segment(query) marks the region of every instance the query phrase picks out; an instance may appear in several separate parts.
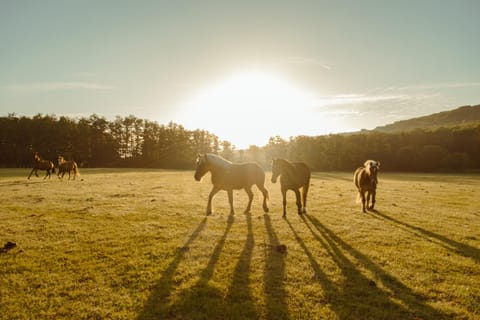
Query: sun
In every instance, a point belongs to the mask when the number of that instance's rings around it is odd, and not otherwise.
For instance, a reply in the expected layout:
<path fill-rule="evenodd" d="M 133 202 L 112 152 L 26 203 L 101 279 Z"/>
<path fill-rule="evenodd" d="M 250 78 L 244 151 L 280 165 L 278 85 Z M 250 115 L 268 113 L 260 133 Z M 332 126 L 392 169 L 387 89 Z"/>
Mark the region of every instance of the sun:
<path fill-rule="evenodd" d="M 251 145 L 264 146 L 268 141 L 269 137 L 277 135 L 288 137 L 296 134 L 302 120 L 300 113 L 307 108 L 312 107 L 312 95 L 305 90 L 296 86 L 285 78 L 277 74 L 259 71 L 243 71 L 229 76 L 219 82 L 201 89 L 182 107 L 183 113 L 181 121 L 187 128 L 198 128 L 205 129 L 225 140 L 232 142 L 239 149 L 247 148 Z"/>

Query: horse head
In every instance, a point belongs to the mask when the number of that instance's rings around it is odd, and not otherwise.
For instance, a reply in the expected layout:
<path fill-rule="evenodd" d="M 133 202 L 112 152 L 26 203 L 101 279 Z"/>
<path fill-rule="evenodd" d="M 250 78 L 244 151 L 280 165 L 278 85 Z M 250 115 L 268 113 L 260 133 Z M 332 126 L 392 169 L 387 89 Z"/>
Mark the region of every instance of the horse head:
<path fill-rule="evenodd" d="M 58 156 L 58 164 L 59 166 L 63 164 L 65 162 L 66 162 L 63 156 Z"/>
<path fill-rule="evenodd" d="M 196 163 L 196 170 L 194 176 L 194 177 L 196 181 L 200 181 L 203 176 L 210 170 L 207 154 L 200 155 L 199 153 L 197 156 Z"/>
<path fill-rule="evenodd" d="M 38 152 L 35 152 L 34 155 L 34 161 L 37 162 L 41 161 L 42 160 Z"/>
<path fill-rule="evenodd" d="M 281 159 L 273 159 L 271 164 L 272 168 L 272 177 L 271 179 L 272 183 L 276 183 L 278 177 L 281 173 Z"/>
<path fill-rule="evenodd" d="M 364 167 L 366 168 L 367 173 L 373 183 L 374 181 L 375 185 L 378 181 L 377 178 L 378 171 L 380 167 L 380 161 L 368 160 L 364 163 Z"/>

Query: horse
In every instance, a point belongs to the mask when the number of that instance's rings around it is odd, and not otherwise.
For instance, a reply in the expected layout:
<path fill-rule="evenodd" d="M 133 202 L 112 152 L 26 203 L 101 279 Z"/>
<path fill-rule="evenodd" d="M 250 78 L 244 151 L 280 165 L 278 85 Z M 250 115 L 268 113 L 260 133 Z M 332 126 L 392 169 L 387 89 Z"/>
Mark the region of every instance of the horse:
<path fill-rule="evenodd" d="M 374 211 L 374 207 L 376 200 L 376 189 L 378 182 L 377 174 L 380 167 L 380 162 L 372 160 L 367 160 L 362 167 L 357 168 L 354 174 L 354 183 L 358 190 L 357 199 L 357 203 L 362 202 L 362 211 L 366 214 L 366 206 L 370 210 Z M 369 207 L 370 197 L 373 199 Z M 365 199 L 365 194 L 368 196 Z"/>
<path fill-rule="evenodd" d="M 66 172 L 68 172 L 69 178 L 68 177 L 69 181 L 71 177 L 71 171 L 75 172 L 74 173 L 73 180 L 75 180 L 75 177 L 80 175 L 79 172 L 77 163 L 74 161 L 66 161 L 63 156 L 58 156 L 58 166 L 59 166 L 57 175 L 59 179 L 62 179 Z"/>
<path fill-rule="evenodd" d="M 34 155 L 34 165 L 28 177 L 29 180 L 31 176 L 35 171 L 35 176 L 39 177 L 37 171 L 40 170 L 45 170 L 46 174 L 44 178 L 45 179 L 46 179 L 48 175 L 49 180 L 51 176 L 51 172 L 55 173 L 55 168 L 54 163 L 48 160 L 43 160 L 37 152 L 35 152 Z"/>
<path fill-rule="evenodd" d="M 265 174 L 263 170 L 258 164 L 253 162 L 245 163 L 235 164 L 217 155 L 208 153 L 203 155 L 199 154 L 196 161 L 196 170 L 194 176 L 195 180 L 199 181 L 207 172 L 211 172 L 211 180 L 213 187 L 209 195 L 207 204 L 206 215 L 212 214 L 212 200 L 215 194 L 224 189 L 228 195 L 228 199 L 230 206 L 230 215 L 234 215 L 233 200 L 233 190 L 244 189 L 248 195 L 249 201 L 244 213 L 250 213 L 253 198 L 252 185 L 256 185 L 263 195 L 263 209 L 266 214 L 269 210 L 267 203 L 269 196 L 268 190 L 264 187 L 265 181 Z"/>
<path fill-rule="evenodd" d="M 300 215 L 307 212 L 306 208 L 307 196 L 309 188 L 311 176 L 311 170 L 305 163 L 299 162 L 295 162 L 293 163 L 283 159 L 274 159 L 272 162 L 272 183 L 276 183 L 278 176 L 280 176 L 280 185 L 283 198 L 283 217 L 286 217 L 286 194 L 287 190 L 294 190 L 296 197 L 296 202 L 298 210 L 298 214 Z M 299 193 L 301 188 L 301 194 Z"/>

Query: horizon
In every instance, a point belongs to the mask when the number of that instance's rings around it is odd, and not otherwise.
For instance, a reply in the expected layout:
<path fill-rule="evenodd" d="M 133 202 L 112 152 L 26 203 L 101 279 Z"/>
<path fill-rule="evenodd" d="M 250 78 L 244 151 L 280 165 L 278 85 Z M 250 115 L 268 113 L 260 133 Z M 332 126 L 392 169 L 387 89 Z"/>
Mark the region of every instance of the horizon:
<path fill-rule="evenodd" d="M 181 3 L 104 1 L 100 3 L 85 1 L 1 2 L 0 7 L 0 70 L 0 117 L 13 113 L 30 117 L 40 113 L 77 118 L 95 114 L 110 119 L 132 115 L 162 124 L 174 122 L 189 130 L 202 129 L 230 142 L 239 149 L 247 149 L 250 145 L 265 146 L 270 137 L 312 136 L 358 131 L 457 108 L 466 105 L 477 105 L 480 100 L 480 66 L 477 61 L 480 45 L 475 39 L 480 26 L 476 13 L 480 11 L 480 1 L 409 1 L 387 4 L 381 1 L 351 1 L 339 3 L 331 1 L 301 1 L 293 3 L 262 2 L 224 3 L 186 1 Z"/>
<path fill-rule="evenodd" d="M 116 115 L 116 116 L 110 118 L 94 113 L 88 115 L 74 116 L 50 114 L 43 114 L 39 113 L 31 115 L 21 115 L 14 112 L 4 116 L 24 117 L 31 118 L 37 115 L 48 116 L 54 117 L 58 119 L 63 116 L 76 121 L 80 120 L 82 118 L 88 118 L 95 115 L 104 118 L 108 121 L 115 121 L 115 117 L 127 117 L 132 116 L 138 119 L 155 122 L 161 126 L 168 126 L 170 122 L 181 126 L 189 131 L 202 130 L 207 131 L 211 134 L 213 134 L 218 137 L 220 141 L 226 141 L 231 143 L 234 151 L 247 150 L 251 147 L 258 147 L 262 148 L 268 145 L 268 141 L 272 138 L 274 139 L 278 137 L 286 141 L 292 138 L 303 136 L 312 137 L 317 137 L 327 135 L 336 135 L 362 133 L 365 131 L 373 131 L 379 128 L 385 127 L 396 124 L 400 122 L 412 120 L 440 113 L 453 111 L 465 107 L 475 107 L 480 106 L 480 104 L 476 104 L 474 105 L 464 105 L 426 115 L 406 119 L 402 119 L 394 122 L 381 124 L 371 129 L 365 129 L 363 128 L 358 130 L 330 133 L 307 135 L 295 135 L 288 137 L 283 137 L 279 135 L 274 135 L 270 136 L 265 144 L 251 144 L 239 147 L 227 139 L 223 139 L 214 132 L 209 131 L 204 128 L 186 128 L 183 124 L 172 121 L 165 123 L 161 123 L 155 120 L 140 118 L 132 114 L 125 116 Z M 1 118 L 5 115 L 0 115 Z"/>

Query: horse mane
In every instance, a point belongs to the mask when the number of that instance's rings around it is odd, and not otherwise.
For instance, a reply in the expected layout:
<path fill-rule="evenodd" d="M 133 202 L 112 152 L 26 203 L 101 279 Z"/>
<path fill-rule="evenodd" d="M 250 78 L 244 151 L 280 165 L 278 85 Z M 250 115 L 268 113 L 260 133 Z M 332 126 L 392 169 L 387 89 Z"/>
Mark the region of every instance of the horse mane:
<path fill-rule="evenodd" d="M 206 153 L 206 157 L 208 160 L 210 162 L 217 166 L 219 166 L 225 169 L 229 168 L 232 164 L 233 163 L 226 159 L 225 159 L 222 157 L 215 154 L 208 153 L 207 155 Z"/>
<path fill-rule="evenodd" d="M 286 169 L 290 172 L 293 170 L 295 170 L 295 167 L 302 163 L 296 162 L 291 162 L 285 159 L 281 158 L 276 158 L 278 159 L 274 159 L 278 162 Z"/>

